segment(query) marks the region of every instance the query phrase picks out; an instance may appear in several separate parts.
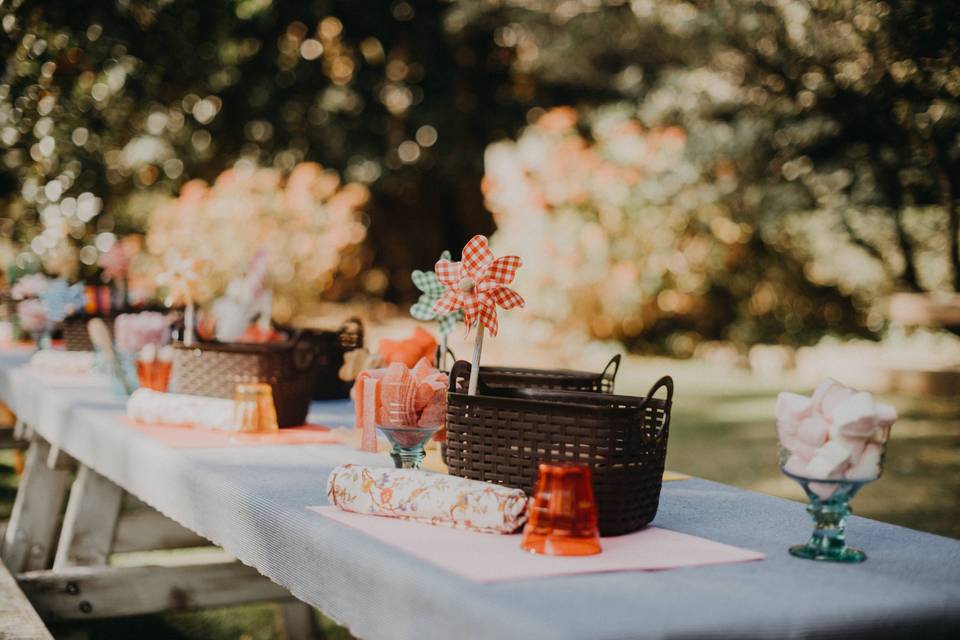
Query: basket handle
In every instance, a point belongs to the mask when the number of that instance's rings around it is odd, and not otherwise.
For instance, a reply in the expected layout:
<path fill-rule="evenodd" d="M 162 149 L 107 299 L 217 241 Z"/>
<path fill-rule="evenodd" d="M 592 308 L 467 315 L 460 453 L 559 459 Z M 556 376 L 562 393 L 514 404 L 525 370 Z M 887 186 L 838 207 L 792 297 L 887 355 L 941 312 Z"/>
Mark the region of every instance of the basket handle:
<path fill-rule="evenodd" d="M 457 382 L 461 379 L 465 381 L 469 380 L 472 363 L 465 361 L 456 361 L 451 368 L 449 375 L 449 391 L 453 393 L 460 393 Z"/>
<path fill-rule="evenodd" d="M 441 360 L 442 350 L 442 346 L 438 345 L 436 350 L 435 357 L 435 365 L 439 368 Z M 457 361 L 454 352 L 449 347 L 446 349 L 446 353 L 454 363 Z"/>
<path fill-rule="evenodd" d="M 663 376 L 656 382 L 652 386 L 647 394 L 645 402 L 649 402 L 661 388 L 666 389 L 667 395 L 664 401 L 664 416 L 658 430 L 658 436 L 669 423 L 674 389 L 674 383 L 671 376 Z"/>
<path fill-rule="evenodd" d="M 298 329 L 292 337 L 293 344 L 292 357 L 292 363 L 296 371 L 301 372 L 309 370 L 314 362 L 315 356 L 315 351 L 314 347 L 307 338 L 307 332 Z"/>
<path fill-rule="evenodd" d="M 364 328 L 362 320 L 358 317 L 354 316 L 347 319 L 342 323 L 337 332 L 337 336 L 340 347 L 345 351 L 355 348 L 360 348 L 364 346 Z M 346 337 L 351 334 L 352 326 L 350 325 L 355 325 L 356 329 L 355 333 L 359 336 L 358 344 L 349 348 L 344 343 Z"/>
<path fill-rule="evenodd" d="M 601 372 L 601 378 L 605 380 L 609 380 L 611 384 L 611 392 L 614 385 L 615 381 L 622 359 L 621 354 L 615 354 L 610 360 Z"/>

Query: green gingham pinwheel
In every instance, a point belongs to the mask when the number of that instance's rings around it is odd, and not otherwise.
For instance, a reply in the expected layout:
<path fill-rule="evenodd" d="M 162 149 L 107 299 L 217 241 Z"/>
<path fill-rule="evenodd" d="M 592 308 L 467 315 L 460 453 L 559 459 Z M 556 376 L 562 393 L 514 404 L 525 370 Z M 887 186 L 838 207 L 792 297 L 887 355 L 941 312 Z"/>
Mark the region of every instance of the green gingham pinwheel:
<path fill-rule="evenodd" d="M 446 291 L 446 287 L 438 280 L 434 271 L 428 271 L 414 270 L 411 275 L 414 285 L 422 292 L 417 302 L 411 307 L 410 312 L 415 319 L 423 321 L 438 321 L 439 333 L 445 339 L 453 330 L 457 323 L 463 320 L 463 312 L 460 308 L 456 312 L 446 315 L 440 315 L 432 309 L 434 305 Z M 444 251 L 440 259 L 451 260 L 450 251 Z"/>

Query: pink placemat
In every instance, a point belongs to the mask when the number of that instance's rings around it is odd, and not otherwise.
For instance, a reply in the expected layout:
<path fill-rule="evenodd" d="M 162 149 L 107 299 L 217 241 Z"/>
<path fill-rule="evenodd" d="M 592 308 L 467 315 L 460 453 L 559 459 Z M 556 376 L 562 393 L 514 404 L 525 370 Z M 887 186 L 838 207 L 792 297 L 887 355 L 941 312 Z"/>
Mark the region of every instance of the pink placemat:
<path fill-rule="evenodd" d="M 307 509 L 361 531 L 383 542 L 468 579 L 480 582 L 511 581 L 579 574 L 622 571 L 655 570 L 759 560 L 764 558 L 763 554 L 694 536 L 651 526 L 633 534 L 601 539 L 603 552 L 595 556 L 563 557 L 537 555 L 521 551 L 519 535 L 486 534 L 419 523 L 400 519 L 351 513 L 332 506 L 318 506 Z"/>
<path fill-rule="evenodd" d="M 324 444 L 338 443 L 340 441 L 329 428 L 318 425 L 306 425 L 298 427 L 285 428 L 273 433 L 258 434 L 252 433 L 246 434 L 180 425 L 161 425 L 140 423 L 124 418 L 124 423 L 170 448 L 219 448 L 253 446 Z"/>

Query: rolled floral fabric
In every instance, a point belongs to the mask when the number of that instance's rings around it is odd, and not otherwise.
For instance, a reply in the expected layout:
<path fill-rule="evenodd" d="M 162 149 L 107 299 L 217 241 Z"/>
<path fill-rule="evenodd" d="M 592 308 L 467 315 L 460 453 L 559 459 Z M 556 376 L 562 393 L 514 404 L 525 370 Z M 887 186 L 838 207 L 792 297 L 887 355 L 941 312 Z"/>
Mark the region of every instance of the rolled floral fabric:
<path fill-rule="evenodd" d="M 142 388 L 134 391 L 127 401 L 126 411 L 129 419 L 149 424 L 191 425 L 215 429 L 234 430 L 234 401 L 230 399 L 214 398 L 182 394 L 165 393 Z"/>
<path fill-rule="evenodd" d="M 37 352 L 30 358 L 29 365 L 31 369 L 42 373 L 63 374 L 87 374 L 92 372 L 96 365 L 96 357 L 93 352 L 83 351 L 61 351 L 45 349 Z"/>
<path fill-rule="evenodd" d="M 327 480 L 327 494 L 332 504 L 346 511 L 405 519 L 431 524 L 489 533 L 509 534 L 520 528 L 527 519 L 527 497 L 523 491 L 488 483 L 410 469 L 375 468 L 350 464 L 336 467 Z"/>

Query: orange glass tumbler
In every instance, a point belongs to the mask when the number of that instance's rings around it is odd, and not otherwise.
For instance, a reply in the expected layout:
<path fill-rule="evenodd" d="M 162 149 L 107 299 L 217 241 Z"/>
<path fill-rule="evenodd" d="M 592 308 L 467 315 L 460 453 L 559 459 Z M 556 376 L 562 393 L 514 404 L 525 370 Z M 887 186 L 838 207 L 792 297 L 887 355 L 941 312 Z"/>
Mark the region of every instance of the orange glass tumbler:
<path fill-rule="evenodd" d="M 137 359 L 135 363 L 139 385 L 144 388 L 161 392 L 166 392 L 168 388 L 171 374 L 172 362 L 160 360 L 145 361 Z"/>
<path fill-rule="evenodd" d="M 588 465 L 568 462 L 540 463 L 537 487 L 529 505 L 529 518 L 523 532 L 521 548 L 526 551 L 542 554 L 560 556 L 594 555 L 601 552 L 597 520 L 597 514 L 590 469 Z"/>
<path fill-rule="evenodd" d="M 278 423 L 271 385 L 264 383 L 241 383 L 236 385 L 234 396 L 235 407 L 234 412 L 234 425 L 237 431 L 245 433 L 261 433 L 274 432 L 278 430 Z"/>

